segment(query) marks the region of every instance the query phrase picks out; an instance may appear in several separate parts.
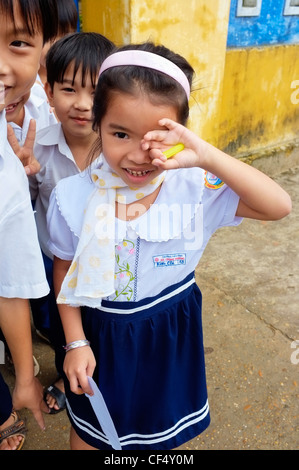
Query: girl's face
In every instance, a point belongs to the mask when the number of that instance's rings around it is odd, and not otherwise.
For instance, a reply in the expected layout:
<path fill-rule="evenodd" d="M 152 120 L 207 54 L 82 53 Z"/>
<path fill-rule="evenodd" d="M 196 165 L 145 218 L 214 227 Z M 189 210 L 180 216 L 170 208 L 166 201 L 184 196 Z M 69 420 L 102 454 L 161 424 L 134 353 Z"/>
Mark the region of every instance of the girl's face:
<path fill-rule="evenodd" d="M 65 73 L 64 78 L 62 83 L 55 82 L 52 91 L 48 83 L 44 84 L 49 99 L 50 105 L 54 107 L 56 115 L 61 123 L 67 140 L 76 137 L 82 138 L 93 134 L 92 125 L 92 109 L 95 91 L 89 73 L 86 77 L 85 87 L 82 86 L 82 71 L 79 67 L 73 83 L 73 77 L 74 65 L 70 64 Z"/>
<path fill-rule="evenodd" d="M 177 121 L 177 111 L 175 106 L 165 105 L 153 105 L 146 95 L 141 93 L 137 96 L 121 93 L 114 93 L 110 99 L 108 109 L 106 114 L 102 120 L 100 127 L 100 132 L 102 144 L 102 150 L 106 160 L 112 170 L 118 174 L 129 187 L 138 188 L 142 187 L 149 183 L 163 171 L 153 165 L 148 151 L 143 151 L 141 147 L 141 141 L 147 132 L 158 129 L 164 129 L 157 123 L 160 119 L 167 118 Z"/>
<path fill-rule="evenodd" d="M 10 16 L 1 13 L 0 18 L 0 111 L 9 106 L 11 111 L 19 106 L 24 97 L 30 90 L 36 79 L 39 66 L 39 60 L 43 45 L 43 37 L 41 32 L 36 32 L 34 36 L 30 36 L 20 14 L 18 6 L 14 12 L 15 28 Z"/>

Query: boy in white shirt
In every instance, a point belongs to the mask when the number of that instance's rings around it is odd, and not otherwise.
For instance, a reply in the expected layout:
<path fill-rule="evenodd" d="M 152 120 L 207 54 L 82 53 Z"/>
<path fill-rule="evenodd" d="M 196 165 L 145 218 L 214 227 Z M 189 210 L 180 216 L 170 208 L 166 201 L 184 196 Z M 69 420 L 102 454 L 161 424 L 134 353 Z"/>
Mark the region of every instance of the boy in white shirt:
<path fill-rule="evenodd" d="M 20 449 L 24 442 L 25 428 L 24 423 L 13 410 L 27 407 L 32 411 L 41 428 L 45 428 L 41 411 L 47 411 L 42 401 L 42 386 L 33 375 L 32 348 L 30 321 L 30 312 L 28 298 L 44 296 L 49 290 L 45 275 L 42 259 L 38 243 L 35 223 L 29 194 L 27 176 L 21 163 L 7 142 L 7 127 L 4 108 L 19 101 L 29 92 L 36 78 L 40 54 L 44 42 L 56 35 L 57 21 L 56 4 L 54 0 L 11 0 L 7 1 L 0 0 L 0 201 L 0 267 L 1 271 L 0 290 L 0 326 L 10 349 L 14 363 L 16 379 L 12 400 L 9 391 L 0 373 L 0 450 L 13 450 Z M 35 130 L 31 128 L 21 153 L 31 156 Z M 31 170 L 30 163 L 27 167 L 27 173 Z"/>

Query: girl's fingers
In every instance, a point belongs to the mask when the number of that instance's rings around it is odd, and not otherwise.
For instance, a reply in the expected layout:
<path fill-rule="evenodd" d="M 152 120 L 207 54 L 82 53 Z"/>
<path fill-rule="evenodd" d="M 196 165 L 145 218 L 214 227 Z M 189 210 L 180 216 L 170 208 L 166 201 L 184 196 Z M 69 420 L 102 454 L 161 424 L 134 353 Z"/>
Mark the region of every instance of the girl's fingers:
<path fill-rule="evenodd" d="M 87 393 L 85 394 L 93 395 L 93 393 L 88 381 L 87 375 L 85 374 L 83 375 L 74 377 L 69 380 L 70 382 L 70 387 L 72 392 L 79 395 L 83 394 Z"/>
<path fill-rule="evenodd" d="M 81 379 L 75 375 L 71 377 L 69 377 L 70 388 L 73 393 L 80 395 L 84 393 L 84 391 L 82 388 L 80 380 Z"/>
<path fill-rule="evenodd" d="M 146 133 L 141 143 L 143 150 L 148 150 L 157 148 L 161 148 L 162 143 L 165 147 L 164 151 L 171 146 L 173 146 L 178 143 L 181 142 L 180 138 L 183 134 L 186 128 L 183 126 L 169 119 L 165 118 L 158 122 L 159 126 L 165 129 L 155 129 Z"/>
<path fill-rule="evenodd" d="M 152 130 L 154 131 L 150 131 L 145 134 L 142 143 L 150 143 L 151 149 L 155 142 L 157 143 L 157 144 L 162 142 L 167 138 L 169 131 L 161 130 Z"/>
<path fill-rule="evenodd" d="M 89 395 L 93 395 L 93 392 L 89 384 L 88 378 L 87 375 L 80 381 L 81 388 L 83 391 L 85 393 Z"/>
<path fill-rule="evenodd" d="M 176 128 L 179 124 L 176 122 L 172 120 L 167 118 L 164 118 L 160 120 L 159 123 L 160 126 L 165 127 L 169 130 Z"/>

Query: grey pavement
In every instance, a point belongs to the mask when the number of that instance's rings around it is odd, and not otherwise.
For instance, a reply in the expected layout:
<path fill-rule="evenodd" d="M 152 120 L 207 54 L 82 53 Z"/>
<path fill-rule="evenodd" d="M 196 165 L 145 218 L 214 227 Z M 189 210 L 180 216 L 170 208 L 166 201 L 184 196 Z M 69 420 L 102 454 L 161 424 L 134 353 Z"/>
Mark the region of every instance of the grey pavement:
<path fill-rule="evenodd" d="M 273 178 L 290 193 L 293 203 L 293 212 L 286 218 L 277 222 L 264 222 L 245 220 L 238 228 L 223 228 L 213 236 L 196 271 L 196 278 L 203 294 L 203 315 L 207 378 L 211 416 L 211 424 L 205 432 L 182 446 L 178 450 L 294 450 L 299 448 L 299 256 L 298 248 L 299 234 L 299 168 L 293 168 Z M 23 409 L 21 416 L 26 417 L 29 430 L 23 450 L 69 450 L 69 424 L 65 411 L 56 415 L 45 416 L 47 431 L 41 432 L 28 411 Z M 46 386 L 55 380 L 53 350 L 34 335 L 34 353 L 40 364 L 39 380 Z M 13 385 L 13 376 L 1 365 L 9 383 Z"/>

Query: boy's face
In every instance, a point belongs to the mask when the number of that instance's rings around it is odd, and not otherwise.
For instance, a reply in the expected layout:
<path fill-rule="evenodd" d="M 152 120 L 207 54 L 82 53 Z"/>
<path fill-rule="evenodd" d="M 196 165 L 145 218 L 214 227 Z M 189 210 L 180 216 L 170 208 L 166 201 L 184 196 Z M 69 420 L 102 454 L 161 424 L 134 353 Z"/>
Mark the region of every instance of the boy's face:
<path fill-rule="evenodd" d="M 43 37 L 41 33 L 37 33 L 33 36 L 29 35 L 20 14 L 18 7 L 16 7 L 14 13 L 15 28 L 10 16 L 1 13 L 0 18 L 0 112 L 7 106 L 14 107 L 18 107 L 23 98 L 30 90 L 36 79 L 39 66 L 39 62 L 43 44 Z"/>
<path fill-rule="evenodd" d="M 73 83 L 74 69 L 73 63 L 65 71 L 64 78 L 62 83 L 55 82 L 52 90 L 47 82 L 45 85 L 45 90 L 48 96 L 50 105 L 55 109 L 55 113 L 62 126 L 67 141 L 77 137 L 81 138 L 86 137 L 94 133 L 92 130 L 92 110 L 95 90 L 92 84 L 89 74 L 87 76 L 85 86 L 82 86 L 82 71 L 79 67 Z"/>

